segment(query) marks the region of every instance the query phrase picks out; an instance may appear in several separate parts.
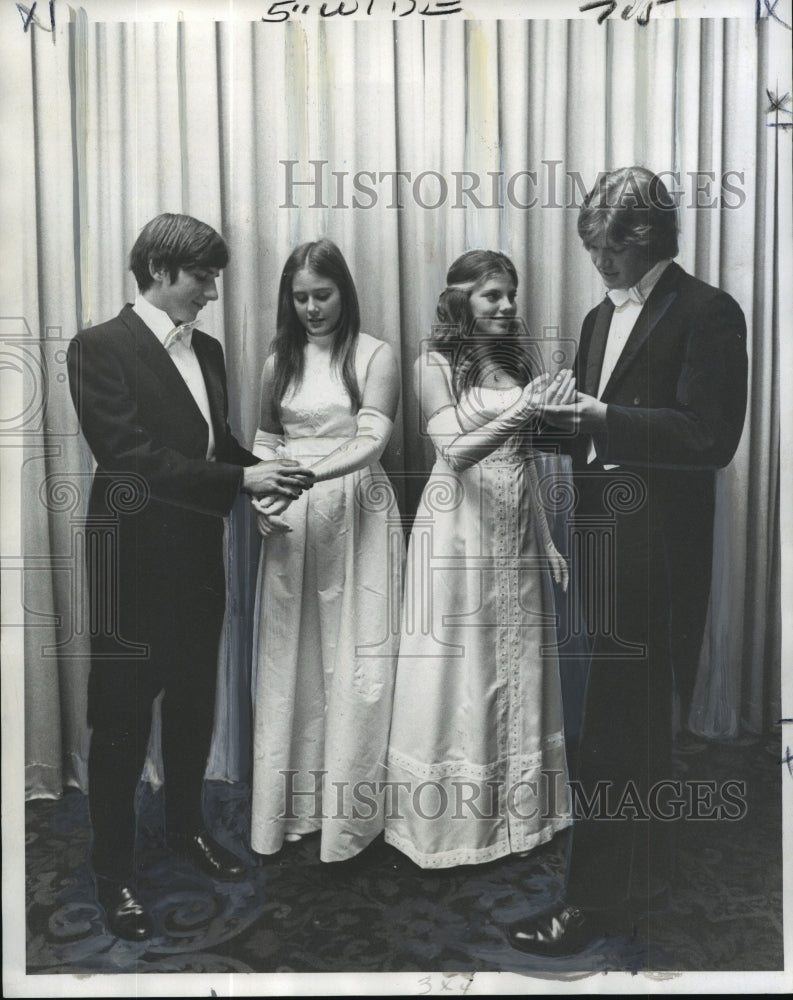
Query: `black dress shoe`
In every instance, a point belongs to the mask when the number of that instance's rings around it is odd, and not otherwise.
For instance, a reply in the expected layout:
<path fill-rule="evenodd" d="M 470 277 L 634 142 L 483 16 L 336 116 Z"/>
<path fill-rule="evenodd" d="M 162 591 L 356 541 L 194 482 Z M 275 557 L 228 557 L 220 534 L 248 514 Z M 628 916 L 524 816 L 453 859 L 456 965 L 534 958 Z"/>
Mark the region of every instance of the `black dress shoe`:
<path fill-rule="evenodd" d="M 240 877 L 246 869 L 238 857 L 214 840 L 204 829 L 194 834 L 173 834 L 169 836 L 169 843 L 178 855 L 190 861 L 200 870 L 214 878 L 226 880 Z"/>
<path fill-rule="evenodd" d="M 607 936 L 614 925 L 606 923 L 600 916 L 571 905 L 560 904 L 531 918 L 515 922 L 508 927 L 508 939 L 513 948 L 531 954 L 554 956 L 572 955 L 582 950 L 595 940 Z"/>
<path fill-rule="evenodd" d="M 128 884 L 120 883 L 101 877 L 97 877 L 97 894 L 99 902 L 105 911 L 108 928 L 114 936 L 131 941 L 143 941 L 149 939 L 154 931 L 152 919 L 147 911 L 138 899 L 133 888 Z"/>

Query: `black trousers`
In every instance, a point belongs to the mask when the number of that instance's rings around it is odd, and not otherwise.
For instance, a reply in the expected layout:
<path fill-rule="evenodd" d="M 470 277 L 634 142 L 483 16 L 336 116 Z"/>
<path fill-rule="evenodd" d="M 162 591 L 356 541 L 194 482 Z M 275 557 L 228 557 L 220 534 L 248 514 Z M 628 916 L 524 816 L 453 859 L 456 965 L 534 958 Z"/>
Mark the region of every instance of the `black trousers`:
<path fill-rule="evenodd" d="M 566 901 L 583 907 L 604 908 L 625 904 L 632 897 L 647 897 L 666 885 L 672 862 L 672 829 L 653 795 L 673 778 L 671 767 L 673 678 L 670 650 L 670 586 L 666 542 L 658 512 L 652 506 L 651 480 L 626 470 L 590 470 L 576 481 L 580 492 L 575 524 L 576 550 L 571 554 L 593 643 L 573 793 L 575 813 L 567 875 Z"/>
<path fill-rule="evenodd" d="M 713 521 L 715 505 L 713 491 L 703 490 L 696 494 L 698 516 L 689 520 L 681 518 L 667 525 L 670 589 L 670 640 L 675 686 L 680 702 L 682 725 L 686 724 L 691 708 L 710 595 L 713 553 Z"/>
<path fill-rule="evenodd" d="M 149 741 L 153 701 L 162 690 L 162 748 L 166 829 L 168 833 L 191 833 L 203 826 L 201 802 L 203 782 L 213 729 L 218 647 L 225 605 L 223 570 L 219 567 L 210 586 L 172 596 L 170 602 L 148 612 L 149 625 L 141 615 L 133 638 L 148 644 L 149 652 L 145 659 L 123 660 L 105 658 L 106 643 L 95 643 L 97 654 L 89 676 L 88 719 L 92 732 L 89 760 L 89 805 L 93 837 L 90 857 L 97 875 L 124 882 L 134 878 L 135 815 L 134 800 Z"/>

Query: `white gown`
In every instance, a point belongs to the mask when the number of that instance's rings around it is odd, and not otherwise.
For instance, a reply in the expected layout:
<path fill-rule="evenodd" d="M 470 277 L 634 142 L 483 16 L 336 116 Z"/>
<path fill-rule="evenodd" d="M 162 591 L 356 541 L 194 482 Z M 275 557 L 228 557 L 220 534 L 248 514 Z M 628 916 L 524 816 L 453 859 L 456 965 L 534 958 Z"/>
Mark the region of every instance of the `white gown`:
<path fill-rule="evenodd" d="M 254 619 L 252 845 L 257 852 L 270 855 L 280 849 L 286 832 L 304 834 L 321 829 L 321 860 L 340 861 L 359 853 L 383 828 L 383 784 L 399 631 L 403 537 L 394 491 L 379 462 L 359 471 L 316 484 L 290 505 L 282 517 L 293 527 L 292 533 L 272 536 L 262 544 Z M 308 360 L 302 386 L 285 394 L 281 413 L 285 440 L 284 455 L 309 465 L 355 435 L 356 423 L 345 386 L 329 364 L 329 353 Z M 355 359 L 357 381 L 363 393 L 369 362 L 382 342 L 361 332 Z"/>
<path fill-rule="evenodd" d="M 388 778 L 395 804 L 387 813 L 385 839 L 423 868 L 439 868 L 486 862 L 540 845 L 570 823 L 570 813 L 552 584 L 538 529 L 536 499 L 528 479 L 527 463 L 534 460 L 526 442 L 513 437 L 477 464 L 456 474 L 439 454 L 420 501 L 408 548 L 402 630 L 388 759 Z M 495 415 L 515 400 L 515 390 L 475 389 L 476 399 L 465 403 Z"/>

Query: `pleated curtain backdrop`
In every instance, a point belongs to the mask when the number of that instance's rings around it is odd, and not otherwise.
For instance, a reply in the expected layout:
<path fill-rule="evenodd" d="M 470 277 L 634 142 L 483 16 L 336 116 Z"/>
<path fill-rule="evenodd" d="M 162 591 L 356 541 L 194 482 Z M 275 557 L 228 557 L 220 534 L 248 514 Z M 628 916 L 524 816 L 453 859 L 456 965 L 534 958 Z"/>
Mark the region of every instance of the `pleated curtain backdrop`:
<path fill-rule="evenodd" d="M 772 265 L 779 218 L 777 145 L 784 137 L 767 125 L 764 88 L 769 72 L 769 21 L 680 19 L 636 22 L 416 20 L 257 22 L 90 23 L 79 7 L 53 38 L 33 29 L 1 72 L 13 75 L 22 126 L 15 170 L 36 182 L 22 212 L 20 295 L 33 338 L 40 338 L 47 418 L 27 439 L 21 484 L 24 550 L 26 783 L 28 796 L 58 796 L 64 785 L 86 786 L 88 645 L 77 553 L 93 461 L 77 426 L 64 375 L 65 344 L 77 330 L 114 316 L 135 291 L 126 256 L 142 224 L 161 211 L 187 212 L 222 231 L 233 255 L 221 283 L 220 299 L 202 313 L 202 327 L 224 344 L 234 429 L 249 444 L 257 426 L 259 376 L 273 333 L 280 266 L 296 243 L 325 234 L 341 245 L 357 283 L 364 330 L 393 344 L 402 365 L 405 385 L 395 431 L 384 460 L 409 514 L 431 461 L 411 383 L 412 363 L 430 327 L 447 266 L 472 246 L 501 249 L 514 259 L 520 277 L 519 312 L 547 348 L 571 352 L 584 315 L 603 290 L 576 233 L 577 204 L 600 170 L 635 163 L 678 173 L 681 192 L 681 266 L 732 293 L 748 319 L 751 372 L 749 419 L 736 460 L 719 477 L 713 596 L 691 723 L 703 735 L 722 737 L 767 729 L 779 716 L 778 277 Z M 244 778 L 248 769 L 250 630 L 258 540 L 242 499 L 227 527 L 229 607 L 220 656 L 216 728 L 208 775 L 228 779 Z M 713 173 L 708 208 L 692 209 L 696 171 Z M 738 193 L 722 197 L 718 180 L 727 170 Z"/>

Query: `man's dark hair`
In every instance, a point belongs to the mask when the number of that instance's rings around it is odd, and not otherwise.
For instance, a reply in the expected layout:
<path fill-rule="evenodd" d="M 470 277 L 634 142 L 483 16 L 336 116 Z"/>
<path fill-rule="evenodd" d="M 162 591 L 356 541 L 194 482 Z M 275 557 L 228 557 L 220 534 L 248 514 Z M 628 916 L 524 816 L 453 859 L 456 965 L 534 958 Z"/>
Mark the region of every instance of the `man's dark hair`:
<path fill-rule="evenodd" d="M 603 173 L 585 199 L 578 218 L 578 232 L 586 248 L 602 237 L 614 249 L 633 247 L 647 248 L 652 259 L 657 260 L 675 257 L 679 253 L 677 214 L 675 203 L 661 179 L 645 167 L 634 166 Z"/>
<path fill-rule="evenodd" d="M 140 291 L 146 291 L 153 283 L 151 268 L 167 270 L 172 281 L 176 280 L 179 270 L 222 269 L 228 264 L 229 254 L 225 241 L 211 226 L 187 215 L 167 213 L 158 216 L 146 224 L 140 233 L 130 253 L 129 266 L 135 277 Z"/>

